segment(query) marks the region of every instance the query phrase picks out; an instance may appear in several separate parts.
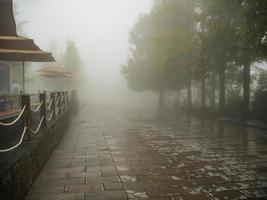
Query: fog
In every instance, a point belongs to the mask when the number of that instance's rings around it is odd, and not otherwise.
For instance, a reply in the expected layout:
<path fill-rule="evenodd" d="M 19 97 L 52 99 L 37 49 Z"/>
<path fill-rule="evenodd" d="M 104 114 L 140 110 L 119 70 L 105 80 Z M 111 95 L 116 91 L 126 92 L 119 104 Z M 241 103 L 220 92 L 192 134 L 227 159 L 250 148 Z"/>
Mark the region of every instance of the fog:
<path fill-rule="evenodd" d="M 63 53 L 65 48 L 66 40 L 69 39 L 73 40 L 78 48 L 83 61 L 83 65 L 86 69 L 87 83 L 84 83 L 83 97 L 85 93 L 88 101 L 95 103 L 118 104 L 124 104 L 137 105 L 140 103 L 146 104 L 144 99 L 150 99 L 146 102 L 155 101 L 153 95 L 149 95 L 131 92 L 127 87 L 126 82 L 120 73 L 120 65 L 126 63 L 129 51 L 129 44 L 128 40 L 129 32 L 137 20 L 139 15 L 143 13 L 149 12 L 152 5 L 152 0 L 75 0 L 30 0 L 24 1 L 14 0 L 16 7 L 16 18 L 17 22 L 26 21 L 23 28 L 26 35 L 34 39 L 37 45 L 39 45 L 42 49 L 47 50 L 51 49 L 51 46 L 58 47 L 52 52 L 56 55 Z"/>

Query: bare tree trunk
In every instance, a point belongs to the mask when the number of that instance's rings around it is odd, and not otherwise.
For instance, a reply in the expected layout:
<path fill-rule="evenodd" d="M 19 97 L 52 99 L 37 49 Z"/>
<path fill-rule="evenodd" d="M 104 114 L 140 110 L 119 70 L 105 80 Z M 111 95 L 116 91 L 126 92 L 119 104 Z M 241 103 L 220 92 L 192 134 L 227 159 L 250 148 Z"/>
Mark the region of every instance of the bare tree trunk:
<path fill-rule="evenodd" d="M 246 62 L 243 67 L 243 119 L 247 119 L 248 117 L 250 101 L 250 84 L 251 80 L 250 73 L 250 66 L 249 62 Z"/>
<path fill-rule="evenodd" d="M 177 101 L 175 103 L 175 107 L 174 105 L 176 112 L 180 107 L 180 98 L 181 94 L 179 93 L 181 93 L 179 89 L 177 92 Z"/>
<path fill-rule="evenodd" d="M 191 68 L 188 73 L 188 77 L 187 88 L 187 109 L 189 113 L 191 112 L 192 108 L 192 75 Z"/>
<path fill-rule="evenodd" d="M 158 119 L 163 119 L 164 115 L 165 100 L 164 97 L 164 89 L 160 89 L 159 92 L 158 107 Z"/>
<path fill-rule="evenodd" d="M 225 64 L 226 63 L 222 62 L 219 70 L 219 90 L 220 88 L 219 96 L 219 110 L 221 115 L 224 115 L 225 113 Z"/>
<path fill-rule="evenodd" d="M 211 79 L 211 97 L 210 101 L 211 103 L 210 105 L 212 110 L 215 110 L 215 106 L 216 90 L 216 73 L 214 72 L 212 72 Z"/>
<path fill-rule="evenodd" d="M 206 79 L 204 73 L 201 80 L 201 109 L 204 114 L 206 107 Z"/>

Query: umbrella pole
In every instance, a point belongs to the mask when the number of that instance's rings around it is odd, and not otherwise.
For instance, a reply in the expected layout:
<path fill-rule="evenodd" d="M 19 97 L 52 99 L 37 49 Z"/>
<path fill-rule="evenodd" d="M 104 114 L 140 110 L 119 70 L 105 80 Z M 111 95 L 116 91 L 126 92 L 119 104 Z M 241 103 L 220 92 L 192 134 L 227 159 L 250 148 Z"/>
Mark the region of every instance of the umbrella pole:
<path fill-rule="evenodd" d="M 25 62 L 23 61 L 22 69 L 23 71 L 23 94 L 25 94 Z"/>

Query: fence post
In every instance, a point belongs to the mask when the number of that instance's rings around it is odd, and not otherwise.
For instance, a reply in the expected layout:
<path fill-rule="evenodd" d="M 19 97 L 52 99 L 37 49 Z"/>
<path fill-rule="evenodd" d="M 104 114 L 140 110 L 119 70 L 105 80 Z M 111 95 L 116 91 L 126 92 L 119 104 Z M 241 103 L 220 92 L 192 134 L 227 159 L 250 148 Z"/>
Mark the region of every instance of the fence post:
<path fill-rule="evenodd" d="M 62 107 L 61 100 L 61 92 L 57 92 L 58 100 L 59 98 L 58 104 L 59 105 L 57 105 L 59 110 L 58 113 L 59 115 L 61 112 L 61 105 Z"/>
<path fill-rule="evenodd" d="M 56 104 L 55 93 L 53 92 L 52 91 L 50 95 L 52 103 L 51 106 L 51 113 L 53 113 L 52 119 L 54 120 L 55 118 L 56 112 L 55 114 L 56 111 L 55 102 Z"/>
<path fill-rule="evenodd" d="M 44 90 L 44 93 L 41 93 L 39 94 L 40 98 L 40 102 L 43 102 L 41 106 L 40 115 L 42 119 L 43 116 L 43 122 L 42 127 L 46 127 L 47 123 L 46 125 L 46 94 Z"/>
<path fill-rule="evenodd" d="M 66 110 L 65 109 L 65 92 L 63 92 L 65 91 L 61 92 L 62 98 L 62 111 Z"/>
<path fill-rule="evenodd" d="M 73 114 L 77 114 L 78 110 L 78 104 L 77 93 L 74 89 L 71 93 L 71 110 Z"/>
<path fill-rule="evenodd" d="M 72 90 L 71 93 L 71 108 L 72 112 L 74 112 L 75 100 L 74 101 L 75 95 L 74 94 L 74 90 Z"/>
<path fill-rule="evenodd" d="M 68 109 L 69 105 L 69 95 L 67 90 L 66 92 L 66 106 Z"/>
<path fill-rule="evenodd" d="M 28 95 L 23 95 L 25 94 L 21 95 L 21 108 L 23 109 L 25 106 L 25 110 L 24 113 L 22 117 L 23 123 L 22 122 L 23 130 L 26 126 L 27 128 L 28 129 L 29 129 L 31 124 L 30 119 L 30 112 L 31 114 L 30 105 L 30 96 Z M 27 130 L 27 141 L 31 141 L 29 140 L 31 139 L 29 134 Z"/>

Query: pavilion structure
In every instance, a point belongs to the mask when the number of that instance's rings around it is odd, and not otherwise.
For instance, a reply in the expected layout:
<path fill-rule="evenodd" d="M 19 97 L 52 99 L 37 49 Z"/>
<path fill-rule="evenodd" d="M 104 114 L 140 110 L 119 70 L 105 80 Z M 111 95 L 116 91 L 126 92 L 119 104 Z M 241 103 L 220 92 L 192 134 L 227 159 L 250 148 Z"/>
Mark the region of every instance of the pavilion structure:
<path fill-rule="evenodd" d="M 15 18 L 13 12 L 13 4 L 12 0 L 0 0 L 0 61 L 13 61 L 22 62 L 22 69 L 23 89 L 23 93 L 25 93 L 25 62 L 54 62 L 55 60 L 51 53 L 44 51 L 37 46 L 32 39 L 17 35 Z"/>

